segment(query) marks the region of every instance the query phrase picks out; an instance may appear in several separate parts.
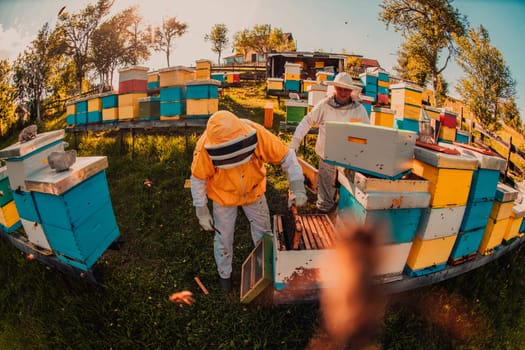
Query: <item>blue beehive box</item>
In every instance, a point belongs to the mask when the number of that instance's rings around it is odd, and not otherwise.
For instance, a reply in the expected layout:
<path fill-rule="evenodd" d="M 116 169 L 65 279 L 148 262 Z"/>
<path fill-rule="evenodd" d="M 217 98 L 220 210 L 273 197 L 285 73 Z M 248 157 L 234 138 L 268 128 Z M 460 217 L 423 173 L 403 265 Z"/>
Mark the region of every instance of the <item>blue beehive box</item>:
<path fill-rule="evenodd" d="M 186 99 L 214 99 L 218 98 L 218 89 L 220 82 L 215 80 L 211 80 L 190 80 L 185 83 L 186 87 Z"/>
<path fill-rule="evenodd" d="M 284 85 L 285 91 L 298 92 L 301 90 L 301 81 L 299 80 L 286 80 Z"/>
<path fill-rule="evenodd" d="M 469 231 L 486 226 L 488 222 L 493 205 L 493 201 L 474 201 L 472 202 L 468 202 L 463 219 L 461 224 L 460 231 L 461 232 Z"/>
<path fill-rule="evenodd" d="M 72 125 L 76 124 L 76 115 L 67 115 L 66 118 L 66 124 L 68 125 Z"/>
<path fill-rule="evenodd" d="M 31 192 L 19 191 L 15 191 L 17 192 L 13 192 L 13 197 L 20 217 L 29 221 L 41 223 L 41 220 L 38 213 L 34 199 Z"/>
<path fill-rule="evenodd" d="M 219 81 L 222 84 L 220 85 L 224 84 L 225 80 L 225 74 L 223 73 L 212 73 L 211 75 L 211 79 Z"/>
<path fill-rule="evenodd" d="M 351 220 L 358 224 L 374 224 L 387 225 L 387 234 L 379 239 L 381 244 L 395 244 L 411 242 L 416 234 L 423 208 L 429 207 L 430 197 L 428 192 L 429 182 L 416 176 L 401 180 L 390 180 L 373 177 L 357 172 L 339 170 L 338 175 L 338 180 L 341 185 L 338 206 L 338 216 L 343 220 Z"/>
<path fill-rule="evenodd" d="M 118 107 L 118 94 L 112 93 L 110 93 L 110 94 L 102 96 L 102 107 L 103 109 L 110 108 Z"/>
<path fill-rule="evenodd" d="M 160 116 L 178 116 L 186 114 L 186 110 L 184 101 L 162 101 L 164 102 L 160 102 Z"/>
<path fill-rule="evenodd" d="M 79 157 L 69 170 L 58 173 L 49 167 L 32 175 L 26 180 L 27 186 L 32 192 L 48 242 L 59 260 L 83 270 L 88 270 L 119 236 L 119 231 L 112 207 L 105 172 L 107 157 Z"/>
<path fill-rule="evenodd" d="M 460 232 L 458 235 L 450 256 L 450 260 L 454 261 L 471 256 L 476 253 L 479 246 L 483 237 L 485 231 L 485 227 L 479 228 L 464 232 Z"/>
<path fill-rule="evenodd" d="M 186 99 L 186 91 L 185 87 L 181 86 L 175 86 L 171 87 L 164 87 L 160 89 L 160 102 L 176 101 L 180 101 Z"/>
<path fill-rule="evenodd" d="M 87 113 L 87 123 L 89 124 L 98 123 L 102 122 L 102 112 L 100 111 L 92 111 Z"/>

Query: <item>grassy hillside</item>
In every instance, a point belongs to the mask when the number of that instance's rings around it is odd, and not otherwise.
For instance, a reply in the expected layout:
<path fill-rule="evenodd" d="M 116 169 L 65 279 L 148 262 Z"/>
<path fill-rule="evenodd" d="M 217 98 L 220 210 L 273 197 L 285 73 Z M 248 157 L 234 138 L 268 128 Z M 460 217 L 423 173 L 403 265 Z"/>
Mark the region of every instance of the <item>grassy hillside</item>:
<path fill-rule="evenodd" d="M 5 241 L 0 240 L 1 268 L 0 278 L 0 349 L 304 349 L 313 335 L 321 336 L 318 304 L 276 305 L 261 303 L 240 305 L 237 287 L 232 295 L 224 295 L 218 284 L 212 248 L 212 234 L 200 230 L 192 205 L 189 190 L 184 188 L 184 182 L 189 176 L 193 148 L 202 129 L 145 130 L 136 135 L 132 147 L 131 136 L 125 131 L 93 132 L 67 135 L 67 142 L 83 156 L 107 155 L 109 164 L 107 175 L 113 205 L 123 242 L 120 250 L 108 250 L 98 262 L 96 268 L 99 283 L 95 285 L 57 272 L 36 261 L 31 261 Z M 375 349 L 517 349 L 525 347 L 525 311 L 521 293 L 525 287 L 525 259 L 521 248 L 496 261 L 467 275 L 441 284 L 393 296 L 382 324 Z M 263 123 L 264 90 L 255 87 L 249 90 L 229 89 L 221 99 L 219 106 Z M 271 213 L 285 213 L 287 182 L 279 167 L 268 166 L 268 196 Z M 241 264 L 252 248 L 247 219 L 239 214 L 234 247 L 234 284 L 239 285 Z M 182 290 L 192 291 L 196 300 L 193 306 L 171 304 L 168 300 L 169 294 Z M 278 133 L 278 123 L 285 113 L 281 108 L 275 108 L 274 132 Z M 46 123 L 41 131 L 63 127 L 63 120 Z M 205 296 L 194 281 L 196 275 L 211 293 Z M 305 156 L 315 162 L 309 143 Z M 281 136 L 287 143 L 290 135 L 282 132 Z"/>

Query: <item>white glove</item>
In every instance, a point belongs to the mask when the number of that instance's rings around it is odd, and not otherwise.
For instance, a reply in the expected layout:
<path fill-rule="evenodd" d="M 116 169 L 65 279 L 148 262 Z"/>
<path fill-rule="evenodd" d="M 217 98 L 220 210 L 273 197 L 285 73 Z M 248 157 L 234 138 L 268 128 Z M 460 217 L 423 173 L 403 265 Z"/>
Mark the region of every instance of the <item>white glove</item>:
<path fill-rule="evenodd" d="M 297 154 L 297 152 L 301 143 L 301 139 L 293 137 L 292 136 L 292 140 L 289 146 L 289 148 L 294 150 Z"/>
<path fill-rule="evenodd" d="M 200 226 L 206 231 L 212 231 L 214 230 L 212 226 L 213 220 L 210 214 L 210 212 L 207 206 L 203 206 L 201 207 L 196 207 L 196 215 L 199 221 Z"/>
<path fill-rule="evenodd" d="M 297 207 L 299 207 L 304 206 L 307 202 L 307 197 L 306 192 L 303 181 L 295 180 L 297 181 L 294 181 L 290 182 L 290 191 L 291 193 L 288 202 L 288 207 L 291 207 L 294 202 Z"/>

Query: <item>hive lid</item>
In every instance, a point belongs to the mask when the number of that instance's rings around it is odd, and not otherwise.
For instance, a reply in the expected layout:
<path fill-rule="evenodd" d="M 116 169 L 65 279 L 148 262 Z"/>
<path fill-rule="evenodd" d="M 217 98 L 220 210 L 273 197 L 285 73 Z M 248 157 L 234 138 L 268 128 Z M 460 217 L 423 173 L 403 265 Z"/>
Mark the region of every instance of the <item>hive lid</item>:
<path fill-rule="evenodd" d="M 193 80 L 189 80 L 185 82 L 185 84 L 186 86 L 191 85 L 215 85 L 220 86 L 221 84 L 221 82 L 217 80 L 211 79 L 197 79 Z"/>
<path fill-rule="evenodd" d="M 26 178 L 25 183 L 27 191 L 32 191 L 51 194 L 55 195 L 59 195 L 63 193 L 106 168 L 108 167 L 107 156 L 97 156 L 93 157 L 78 157 L 75 162 L 67 171 L 57 172 L 49 167 L 47 167 L 40 171 L 33 174 Z"/>
<path fill-rule="evenodd" d="M 419 146 L 415 146 L 414 151 L 414 158 L 423 162 L 431 165 L 438 168 L 450 168 L 454 169 L 477 170 L 479 163 L 477 159 L 470 155 L 465 155 L 459 154 L 459 155 L 440 152 L 432 149 L 426 148 Z"/>
<path fill-rule="evenodd" d="M 0 150 L 0 159 L 19 158 L 23 157 L 39 149 L 64 138 L 66 132 L 62 129 L 60 130 L 51 131 L 38 134 L 35 138 L 29 141 L 23 143 L 19 142 Z"/>
<path fill-rule="evenodd" d="M 477 151 L 473 148 L 468 149 L 460 145 L 455 148 L 463 155 L 468 155 L 475 158 L 479 161 L 479 167 L 482 169 L 494 170 L 498 170 L 501 172 L 505 170 L 506 166 L 506 160 L 502 158 L 495 154 L 494 155 L 486 154 Z"/>

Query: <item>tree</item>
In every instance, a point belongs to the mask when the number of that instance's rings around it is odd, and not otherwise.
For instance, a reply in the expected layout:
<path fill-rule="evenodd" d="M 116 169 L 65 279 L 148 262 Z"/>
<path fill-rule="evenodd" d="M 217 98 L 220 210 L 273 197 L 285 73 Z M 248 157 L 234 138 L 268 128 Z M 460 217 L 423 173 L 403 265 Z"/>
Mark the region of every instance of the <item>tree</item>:
<path fill-rule="evenodd" d="M 163 20 L 162 26 L 153 28 L 153 42 L 154 50 L 160 52 L 160 51 L 165 52 L 167 61 L 167 66 L 170 67 L 170 58 L 171 48 L 174 44 L 174 40 L 187 32 L 188 26 L 185 22 L 180 22 L 174 17 Z"/>
<path fill-rule="evenodd" d="M 139 26 L 142 19 L 137 13 L 137 7 L 135 6 L 124 10 L 99 26 L 93 33 L 90 43 L 91 51 L 90 60 L 98 73 L 101 87 L 112 87 L 113 75 L 116 68 L 120 65 L 136 65 L 148 58 L 150 54 L 148 45 L 149 37 L 146 31 L 140 30 Z"/>
<path fill-rule="evenodd" d="M 13 78 L 17 91 L 17 99 L 27 102 L 30 107 L 30 119 L 35 120 L 39 123 L 41 119 L 41 102 L 51 90 L 49 82 L 53 66 L 58 49 L 54 34 L 49 29 L 48 23 L 45 23 L 41 30 L 37 33 L 37 38 L 33 40 L 29 48 L 25 50 L 23 54 L 18 57 L 14 65 L 14 69 L 15 73 Z"/>
<path fill-rule="evenodd" d="M 503 104 L 515 99 L 515 87 L 516 83 L 512 77 L 510 71 L 498 49 L 490 44 L 489 35 L 485 27 L 481 26 L 477 29 L 469 29 L 467 36 L 456 38 L 459 48 L 459 55 L 456 59 L 457 63 L 463 70 L 466 76 L 460 80 L 456 88 L 463 101 L 467 105 L 483 127 L 493 131 L 499 128 L 499 119 L 503 117 L 503 109 L 498 108 Z"/>
<path fill-rule="evenodd" d="M 453 35 L 460 36 L 464 34 L 468 23 L 466 17 L 462 15 L 451 5 L 454 0 L 384 0 L 380 6 L 382 10 L 379 15 L 379 19 L 387 24 L 387 28 L 391 24 L 396 32 L 401 32 L 405 40 L 402 48 L 399 53 L 398 68 L 407 70 L 405 74 L 416 77 L 420 80 L 424 78 L 423 86 L 430 82 L 437 95 L 445 95 L 440 89 L 447 84 L 439 83 L 440 79 L 443 83 L 441 75 L 456 52 L 454 44 Z M 446 50 L 446 57 L 440 66 L 440 54 Z M 415 53 L 418 58 L 419 62 L 415 63 L 409 59 Z"/>
<path fill-rule="evenodd" d="M 521 132 L 523 127 L 518 107 L 514 98 L 510 98 L 502 103 L 501 110 L 502 118 L 506 125 L 507 125 L 520 132 Z"/>
<path fill-rule="evenodd" d="M 80 97 L 82 94 L 82 85 L 84 77 L 88 69 L 89 57 L 89 44 L 93 34 L 104 16 L 108 14 L 110 9 L 113 4 L 114 0 L 99 0 L 95 5 L 89 4 L 77 14 L 70 14 L 66 11 L 59 12 L 59 19 L 58 28 L 62 35 L 64 41 L 65 47 L 64 53 L 69 56 L 74 60 L 76 66 L 78 87 Z"/>
<path fill-rule="evenodd" d="M 292 51 L 296 49 L 294 40 L 290 40 L 290 34 L 284 34 L 280 28 L 271 28 L 271 25 L 267 24 L 262 24 L 260 25 L 256 25 L 250 30 L 245 29 L 239 32 L 234 35 L 234 45 L 233 45 L 237 52 L 242 53 L 244 57 L 250 49 L 254 51 L 261 56 L 266 57 L 267 53 L 273 50 L 280 51 Z"/>
<path fill-rule="evenodd" d="M 6 135 L 5 134 L 16 121 L 15 112 L 15 100 L 16 92 L 14 88 L 10 84 L 12 70 L 7 60 L 0 60 L 0 136 Z"/>
<path fill-rule="evenodd" d="M 215 24 L 212 28 L 210 33 L 204 35 L 204 41 L 210 41 L 212 45 L 212 51 L 218 54 L 218 66 L 220 63 L 221 55 L 223 51 L 229 44 L 229 39 L 227 36 L 228 30 L 225 24 Z"/>

